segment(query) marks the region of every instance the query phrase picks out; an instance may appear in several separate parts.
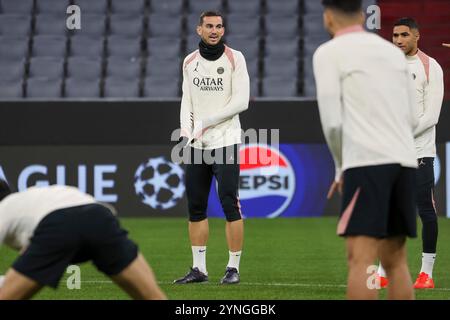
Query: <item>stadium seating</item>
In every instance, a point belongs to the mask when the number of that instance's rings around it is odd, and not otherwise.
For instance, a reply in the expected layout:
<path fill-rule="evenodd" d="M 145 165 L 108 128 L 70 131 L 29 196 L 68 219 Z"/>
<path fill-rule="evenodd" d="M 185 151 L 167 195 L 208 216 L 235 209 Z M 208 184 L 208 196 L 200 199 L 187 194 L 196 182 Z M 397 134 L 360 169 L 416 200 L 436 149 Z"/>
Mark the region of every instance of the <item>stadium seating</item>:
<path fill-rule="evenodd" d="M 119 0 L 111 0 L 111 9 L 112 13 L 120 14 L 137 15 L 141 15 L 145 10 L 146 5 L 146 1 L 144 0 L 125 0 L 127 1 Z"/>
<path fill-rule="evenodd" d="M 181 39 L 163 38 L 147 38 L 147 49 L 149 57 L 161 58 L 172 59 L 179 59 L 182 53 L 181 49 L 182 45 Z"/>
<path fill-rule="evenodd" d="M 26 98 L 58 98 L 62 97 L 62 79 L 35 78 L 28 78 L 26 86 Z"/>
<path fill-rule="evenodd" d="M 190 12 L 197 15 L 198 16 L 204 11 L 217 11 L 222 12 L 223 10 L 223 4 L 221 0 L 197 0 L 193 1 L 189 1 L 189 12 Z"/>
<path fill-rule="evenodd" d="M 70 0 L 38 0 L 37 2 L 36 0 L 36 5 L 35 12 L 39 14 L 48 14 L 61 15 L 61 13 L 65 13 L 67 9 L 67 8 L 70 4 Z"/>
<path fill-rule="evenodd" d="M 35 21 L 34 34 L 67 36 L 68 30 L 66 24 L 66 15 L 57 15 L 44 13 L 35 16 Z"/>
<path fill-rule="evenodd" d="M 77 56 L 69 57 L 67 61 L 67 70 L 66 72 L 68 77 L 78 80 L 87 80 L 100 79 L 102 76 L 102 60 L 96 57 L 93 58 L 89 57 Z"/>
<path fill-rule="evenodd" d="M 5 13 L 6 14 L 23 14 L 28 15 L 32 13 L 34 5 L 34 0 L 19 0 L 21 1 L 13 0 L 1 0 L 0 2 L 0 6 L 1 12 Z"/>
<path fill-rule="evenodd" d="M 155 98 L 168 98 L 175 97 L 180 95 L 180 85 L 178 81 L 168 81 L 171 79 L 165 80 L 167 81 L 162 81 L 158 78 L 146 77 L 144 85 L 144 97 Z"/>
<path fill-rule="evenodd" d="M 24 75 L 25 69 L 23 61 L 19 60 L 17 61 L 13 60 L 7 61 L 9 60 L 0 60 L 0 82 L 4 83 L 7 82 L 17 82 L 22 81 L 22 79 Z"/>
<path fill-rule="evenodd" d="M 64 58 L 66 55 L 66 50 L 67 46 L 66 42 L 66 38 L 61 36 L 38 35 L 33 37 L 32 51 L 31 49 L 32 56 L 46 56 L 59 57 Z"/>
<path fill-rule="evenodd" d="M 6 36 L 0 36 L 0 57 L 1 61 L 14 60 L 23 60 L 27 57 L 29 45 L 28 40 L 23 40 L 22 38 Z"/>
<path fill-rule="evenodd" d="M 140 13 L 136 14 L 114 14 L 110 16 L 109 23 L 109 30 L 110 34 L 115 35 L 120 35 L 124 36 L 135 37 L 139 36 L 143 34 L 144 27 L 143 18 Z"/>
<path fill-rule="evenodd" d="M 70 55 L 75 56 L 85 56 L 101 58 L 104 52 L 104 42 L 103 38 L 97 38 L 91 37 L 80 36 L 76 37 L 71 37 L 70 42 Z"/>
<path fill-rule="evenodd" d="M 62 79 L 64 75 L 64 59 L 56 57 L 34 57 L 30 59 L 29 66 L 29 77 L 41 78 L 54 79 Z"/>
<path fill-rule="evenodd" d="M 168 1 L 152 1 L 150 2 L 151 8 L 151 12 L 161 14 L 180 14 L 182 13 L 183 5 L 184 0 L 172 0 Z"/>
<path fill-rule="evenodd" d="M 315 95 L 312 56 L 319 45 L 330 39 L 323 27 L 321 2 L 317 0 L 288 0 L 278 1 L 256 0 L 126 0 L 0 0 L 0 70 L 9 70 L 0 77 L 0 81 L 12 82 L 4 93 L 13 96 L 19 92 L 17 84 L 25 89 L 22 93 L 29 97 L 27 79 L 44 76 L 52 79 L 57 76 L 63 85 L 63 96 L 72 97 L 79 92 L 91 97 L 114 96 L 109 90 L 122 80 L 126 82 L 135 75 L 138 91 L 129 89 L 127 96 L 145 97 L 168 96 L 171 92 L 180 97 L 179 85 L 182 81 L 181 62 L 187 54 L 198 48 L 199 37 L 196 32 L 200 11 L 209 10 L 220 10 L 225 16 L 225 40 L 227 45 L 244 53 L 251 81 L 253 97 L 286 94 L 293 97 Z M 419 0 L 407 6 L 409 15 L 421 13 L 422 37 L 421 44 L 424 51 L 434 55 L 447 71 L 450 67 L 448 52 L 439 47 L 449 29 L 450 11 L 448 1 L 434 0 Z M 391 25 L 398 14 L 398 8 L 404 8 L 405 0 L 363 0 L 364 8 L 379 2 L 383 12 L 383 25 Z M 66 9 L 71 3 L 81 7 L 81 30 L 69 30 L 66 26 Z M 69 90 L 65 84 L 68 79 L 76 85 L 82 80 L 95 81 L 97 90 L 85 91 L 80 84 Z M 62 60 L 62 71 L 51 63 L 52 59 Z M 390 28 L 383 28 L 380 33 L 385 37 L 390 38 Z M 43 68 L 35 65 L 42 62 Z M 31 91 L 37 85 L 32 84 Z M 156 85 L 158 90 L 150 87 Z M 46 65 L 49 69 L 44 73 Z"/>
<path fill-rule="evenodd" d="M 104 97 L 109 98 L 136 98 L 140 96 L 139 78 L 137 78 L 130 80 L 129 78 L 128 80 L 121 77 L 112 77 L 114 76 L 105 78 L 104 89 Z"/>
<path fill-rule="evenodd" d="M 153 57 L 151 56 L 147 58 L 146 65 L 146 75 L 152 78 L 159 79 L 164 82 L 173 82 L 171 81 L 165 81 L 165 79 L 171 79 L 175 78 L 181 80 L 180 75 L 181 77 L 181 63 L 180 59 L 168 59 L 164 57 Z"/>
<path fill-rule="evenodd" d="M 22 82 L 20 81 L 4 81 L 0 79 L 0 98 L 3 99 L 18 99 L 23 97 L 23 89 Z"/>
<path fill-rule="evenodd" d="M 27 37 L 30 33 L 31 29 L 31 17 L 27 15 L 6 14 L 2 14 L 0 17 L 0 35 L 9 36 L 23 37 Z"/>
<path fill-rule="evenodd" d="M 78 5 L 84 14 L 95 14 L 97 15 L 102 14 L 106 14 L 108 11 L 108 0 L 74 0 L 73 3 L 74 5 Z"/>
<path fill-rule="evenodd" d="M 100 98 L 100 81 L 98 78 L 88 79 L 84 78 L 82 79 L 70 78 L 66 78 L 65 80 L 64 93 L 64 97 L 69 98 Z"/>
<path fill-rule="evenodd" d="M 141 59 L 132 60 L 125 58 L 119 57 L 115 57 L 109 57 L 107 61 L 106 70 L 106 76 L 110 77 L 121 78 L 124 80 L 129 80 L 131 81 L 136 79 L 140 79 L 142 67 L 141 66 Z"/>
<path fill-rule="evenodd" d="M 94 38 L 99 38 L 103 37 L 106 33 L 106 16 L 98 13 L 88 14 L 82 14 L 81 19 L 81 30 L 73 30 L 72 33 L 73 36 L 81 35 L 86 36 L 90 36 Z"/>
<path fill-rule="evenodd" d="M 139 37 L 128 37 L 120 35 L 112 35 L 108 37 L 106 48 L 108 56 L 118 56 L 131 59 L 138 59 L 141 55 L 142 50 L 141 45 L 142 47 L 141 38 Z"/>

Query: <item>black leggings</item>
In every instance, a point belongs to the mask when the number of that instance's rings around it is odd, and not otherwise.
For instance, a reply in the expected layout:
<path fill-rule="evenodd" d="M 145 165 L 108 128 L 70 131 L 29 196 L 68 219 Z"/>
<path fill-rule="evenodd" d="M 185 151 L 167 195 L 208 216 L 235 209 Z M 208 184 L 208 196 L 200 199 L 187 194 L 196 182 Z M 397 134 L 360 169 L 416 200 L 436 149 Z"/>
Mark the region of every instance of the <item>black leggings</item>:
<path fill-rule="evenodd" d="M 427 157 L 425 158 L 418 159 L 419 165 L 416 178 L 417 188 L 417 203 L 419 214 L 423 227 L 422 231 L 423 253 L 436 253 L 437 240 L 438 236 L 438 228 L 437 215 L 434 202 L 434 158 Z"/>
<path fill-rule="evenodd" d="M 209 195 L 213 176 L 217 181 L 217 187 L 218 193 L 224 213 L 228 222 L 236 221 L 242 219 L 238 195 L 240 171 L 239 158 L 239 145 L 233 145 L 228 147 L 211 150 L 201 150 L 192 148 L 187 152 L 191 152 L 191 163 L 186 164 L 186 171 L 185 180 L 189 211 L 189 220 L 192 222 L 198 222 L 208 218 L 206 213 Z"/>

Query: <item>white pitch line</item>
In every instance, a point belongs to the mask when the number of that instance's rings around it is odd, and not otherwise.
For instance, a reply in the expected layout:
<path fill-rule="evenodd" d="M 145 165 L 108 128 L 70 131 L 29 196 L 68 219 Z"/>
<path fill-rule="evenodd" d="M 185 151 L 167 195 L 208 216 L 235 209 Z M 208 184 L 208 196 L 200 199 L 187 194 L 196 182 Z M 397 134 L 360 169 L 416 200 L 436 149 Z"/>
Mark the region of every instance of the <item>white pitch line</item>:
<path fill-rule="evenodd" d="M 265 286 L 272 287 L 270 286 L 279 287 L 303 287 L 324 288 L 346 288 L 346 285 L 332 284 L 317 284 L 295 283 L 261 283 L 241 282 L 238 286 Z M 98 284 L 112 284 L 112 281 L 104 280 L 95 280 L 93 281 L 81 281 L 81 283 Z M 450 288 L 433 288 L 435 289 L 430 289 L 430 291 L 450 291 Z M 157 282 L 161 285 L 166 285 L 173 284 L 172 282 Z M 213 285 L 214 283 L 209 282 Z"/>

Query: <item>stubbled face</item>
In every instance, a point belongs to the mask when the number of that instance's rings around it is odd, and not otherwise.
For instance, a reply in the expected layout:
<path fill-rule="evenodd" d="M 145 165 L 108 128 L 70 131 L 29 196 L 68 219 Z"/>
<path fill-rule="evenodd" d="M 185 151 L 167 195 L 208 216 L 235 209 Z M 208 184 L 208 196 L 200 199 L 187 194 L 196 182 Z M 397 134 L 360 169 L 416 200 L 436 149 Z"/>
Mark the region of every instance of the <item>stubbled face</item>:
<path fill-rule="evenodd" d="M 202 25 L 197 27 L 197 32 L 203 41 L 204 42 L 210 45 L 214 45 L 218 44 L 224 35 L 225 29 L 223 23 L 222 18 L 218 16 L 214 16 L 212 17 L 204 17 Z"/>
<path fill-rule="evenodd" d="M 393 32 L 393 43 L 403 51 L 407 55 L 412 55 L 416 54 L 418 46 L 418 41 L 420 36 L 417 30 L 412 30 L 407 26 L 395 26 Z"/>

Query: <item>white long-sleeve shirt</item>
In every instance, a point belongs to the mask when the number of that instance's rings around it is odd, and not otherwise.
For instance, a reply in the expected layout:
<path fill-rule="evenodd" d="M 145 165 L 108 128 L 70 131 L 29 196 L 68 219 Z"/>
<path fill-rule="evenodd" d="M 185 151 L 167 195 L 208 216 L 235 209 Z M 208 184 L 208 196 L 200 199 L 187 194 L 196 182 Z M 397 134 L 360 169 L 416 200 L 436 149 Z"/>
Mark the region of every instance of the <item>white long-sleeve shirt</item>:
<path fill-rule="evenodd" d="M 212 61 L 203 58 L 197 50 L 187 56 L 183 64 L 183 91 L 180 116 L 181 135 L 191 139 L 196 139 L 192 146 L 201 149 L 215 149 L 241 143 L 241 126 L 238 114 L 248 109 L 250 94 L 250 82 L 245 60 L 241 52 L 232 49 L 226 46 L 224 54 L 219 59 Z"/>
<path fill-rule="evenodd" d="M 417 125 L 417 106 L 413 92 L 413 86 L 404 54 L 397 48 L 377 35 L 366 32 L 359 26 L 353 26 L 338 33 L 335 38 L 320 46 L 314 54 L 313 63 L 317 89 L 317 96 L 323 131 L 335 163 L 336 173 L 335 179 L 339 180 L 346 169 L 357 167 L 397 163 L 405 167 L 417 167 L 413 132 Z"/>
<path fill-rule="evenodd" d="M 96 200 L 91 196 L 81 192 L 77 188 L 65 186 L 55 186 L 45 187 L 32 187 L 22 192 L 12 194 L 3 199 L 0 203 L 0 244 L 3 243 L 14 249 L 19 250 L 28 246 L 30 240 L 37 226 L 49 213 L 61 209 L 96 203 Z"/>
<path fill-rule="evenodd" d="M 444 86 L 443 71 L 437 61 L 419 50 L 417 54 L 413 56 L 407 56 L 408 66 L 415 86 L 419 115 L 419 123 L 415 139 L 417 158 L 432 157 L 436 157 L 436 127 L 439 118 L 444 96 Z"/>

